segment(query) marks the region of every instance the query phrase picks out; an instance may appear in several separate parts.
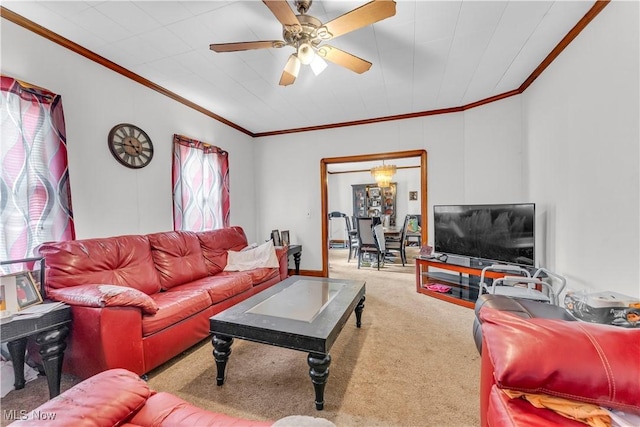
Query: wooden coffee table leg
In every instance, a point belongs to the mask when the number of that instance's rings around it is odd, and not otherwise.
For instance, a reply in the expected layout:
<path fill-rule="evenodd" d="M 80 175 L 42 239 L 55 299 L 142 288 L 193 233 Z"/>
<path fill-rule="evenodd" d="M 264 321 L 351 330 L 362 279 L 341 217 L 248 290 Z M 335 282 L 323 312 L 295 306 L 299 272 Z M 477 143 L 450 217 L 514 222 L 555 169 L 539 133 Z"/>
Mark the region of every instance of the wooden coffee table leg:
<path fill-rule="evenodd" d="M 307 360 L 310 367 L 309 374 L 313 384 L 315 392 L 315 404 L 317 410 L 322 410 L 324 405 L 324 389 L 329 373 L 329 367 L 331 362 L 331 358 L 329 354 L 324 355 L 310 352 Z"/>
<path fill-rule="evenodd" d="M 356 324 L 357 328 L 361 328 L 361 320 L 362 314 L 364 307 L 365 296 L 362 296 L 362 297 L 359 302 L 355 309 L 356 317 Z"/>
<path fill-rule="evenodd" d="M 231 353 L 231 346 L 233 342 L 233 338 L 221 335 L 213 335 L 212 342 L 214 349 L 213 353 L 217 369 L 217 376 L 216 378 L 218 387 L 224 384 L 226 364 Z"/>

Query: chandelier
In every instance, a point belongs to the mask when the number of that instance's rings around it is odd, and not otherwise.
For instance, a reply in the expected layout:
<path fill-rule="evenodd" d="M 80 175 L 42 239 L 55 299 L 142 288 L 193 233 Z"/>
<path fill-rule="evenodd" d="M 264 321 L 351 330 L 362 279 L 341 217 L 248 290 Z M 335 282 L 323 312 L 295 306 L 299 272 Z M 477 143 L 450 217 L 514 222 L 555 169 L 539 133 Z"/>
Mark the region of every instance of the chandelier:
<path fill-rule="evenodd" d="M 371 174 L 378 185 L 380 187 L 384 188 L 389 187 L 392 179 L 395 174 L 397 169 L 395 165 L 385 165 L 383 160 L 383 165 L 371 168 Z"/>

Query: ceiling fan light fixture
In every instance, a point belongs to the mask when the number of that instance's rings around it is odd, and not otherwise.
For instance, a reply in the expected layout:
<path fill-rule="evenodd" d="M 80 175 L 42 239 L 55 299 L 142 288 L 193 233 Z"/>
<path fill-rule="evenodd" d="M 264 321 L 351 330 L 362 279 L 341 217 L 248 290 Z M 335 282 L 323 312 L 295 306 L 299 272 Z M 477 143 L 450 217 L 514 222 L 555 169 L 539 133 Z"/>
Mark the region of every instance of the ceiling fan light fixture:
<path fill-rule="evenodd" d="M 304 42 L 299 45 L 297 51 L 297 55 L 301 63 L 305 65 L 309 65 L 313 60 L 316 55 L 313 48 L 310 43 Z"/>
<path fill-rule="evenodd" d="M 290 57 L 286 66 L 281 75 L 279 86 L 287 86 L 295 83 L 301 64 L 310 65 L 315 75 L 319 75 L 327 66 L 325 60 L 360 74 L 370 69 L 372 63 L 330 45 L 321 45 L 321 43 L 338 37 L 396 15 L 396 0 L 371 0 L 367 3 L 349 11 L 325 23 L 313 16 L 307 14 L 313 0 L 291 0 L 287 1 L 263 0 L 263 2 L 282 26 L 282 40 L 267 40 L 244 42 L 210 44 L 210 49 L 216 52 L 228 52 L 245 51 L 258 49 L 281 48 L 287 46 L 295 49 L 295 58 Z M 297 16 L 289 3 L 294 3 L 298 12 Z"/>
<path fill-rule="evenodd" d="M 314 55 L 314 57 L 310 64 L 310 66 L 314 74 L 317 76 L 323 72 L 327 67 L 327 63 L 318 55 Z"/>
<path fill-rule="evenodd" d="M 284 72 L 288 73 L 289 74 L 296 78 L 298 77 L 299 72 L 301 64 L 301 62 L 299 58 L 294 54 L 292 54 L 289 58 L 286 65 L 285 64 Z"/>

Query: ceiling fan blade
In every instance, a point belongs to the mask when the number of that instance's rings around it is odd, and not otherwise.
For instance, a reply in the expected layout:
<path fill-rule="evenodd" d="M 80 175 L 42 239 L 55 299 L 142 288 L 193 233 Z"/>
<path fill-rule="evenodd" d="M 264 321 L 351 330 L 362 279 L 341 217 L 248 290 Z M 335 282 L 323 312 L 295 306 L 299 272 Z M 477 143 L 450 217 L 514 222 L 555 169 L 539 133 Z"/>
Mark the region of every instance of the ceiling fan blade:
<path fill-rule="evenodd" d="M 392 0 L 374 0 L 366 4 L 340 16 L 329 22 L 324 25 L 327 30 L 329 38 L 328 39 L 337 37 L 366 26 L 395 15 L 396 11 L 396 2 Z"/>
<path fill-rule="evenodd" d="M 273 1 L 263 0 L 263 3 L 267 6 L 282 25 L 287 27 L 300 26 L 299 20 L 289 5 L 287 1 L 280 0 Z"/>
<path fill-rule="evenodd" d="M 357 73 L 361 74 L 369 70 L 372 65 L 372 63 L 346 52 L 329 45 L 324 45 L 319 47 L 317 52 L 319 56 L 336 64 L 349 69 Z"/>
<path fill-rule="evenodd" d="M 286 44 L 282 41 L 275 40 L 271 41 L 261 41 L 243 42 L 231 43 L 211 44 L 210 49 L 216 52 L 225 52 L 242 51 L 255 49 L 278 48 L 282 47 Z"/>

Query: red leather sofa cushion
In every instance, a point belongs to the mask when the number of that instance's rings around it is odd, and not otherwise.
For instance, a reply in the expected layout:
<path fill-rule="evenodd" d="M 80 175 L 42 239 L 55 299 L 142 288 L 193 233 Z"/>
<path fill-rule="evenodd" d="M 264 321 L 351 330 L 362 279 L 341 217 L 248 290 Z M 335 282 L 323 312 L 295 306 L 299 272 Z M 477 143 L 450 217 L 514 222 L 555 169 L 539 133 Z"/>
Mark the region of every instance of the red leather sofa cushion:
<path fill-rule="evenodd" d="M 269 280 L 280 277 L 280 271 L 272 268 L 255 268 L 257 269 L 243 271 L 239 272 L 231 271 L 228 272 L 224 271 L 218 274 L 218 276 L 223 277 L 235 277 L 244 275 L 250 277 L 250 281 L 256 285 L 261 284 Z"/>
<path fill-rule="evenodd" d="M 151 296 L 159 308 L 158 312 L 152 316 L 143 316 L 142 321 L 142 335 L 147 336 L 166 328 L 174 325 L 185 319 L 210 307 L 212 303 L 208 293 L 204 292 L 200 289 L 192 289 L 188 290 L 178 290 L 171 292 L 160 292 Z"/>
<path fill-rule="evenodd" d="M 480 311 L 483 337 L 493 369 L 495 382 L 499 388 L 551 395 L 640 414 L 640 395 L 638 387 L 640 376 L 640 330 L 582 322 L 569 322 L 560 320 L 539 318 L 523 319 L 507 312 L 487 308 Z"/>
<path fill-rule="evenodd" d="M 138 289 L 148 295 L 156 293 L 160 290 L 160 282 L 158 274 L 154 266 L 149 242 L 146 236 L 134 235 L 103 238 L 45 243 L 38 248 L 40 255 L 46 257 L 46 276 L 45 281 L 47 292 L 52 289 L 69 287 L 91 283 L 98 284 L 111 284 Z"/>
<path fill-rule="evenodd" d="M 253 284 L 250 274 L 239 274 L 234 276 L 225 276 L 219 275 L 206 277 L 201 279 L 181 286 L 177 288 L 170 289 L 169 292 L 176 290 L 181 291 L 195 289 L 201 291 L 205 290 L 208 294 L 213 304 L 220 302 L 232 297 L 252 288 Z"/>
<path fill-rule="evenodd" d="M 160 281 L 162 289 L 168 289 L 172 287 L 193 281 L 207 276 L 207 268 L 204 262 L 200 245 L 200 241 L 194 232 L 178 231 L 151 234 L 147 235 L 150 243 L 153 259 L 160 276 Z"/>
<path fill-rule="evenodd" d="M 248 245 L 246 235 L 241 227 L 234 226 L 226 228 L 195 233 L 198 237 L 208 271 L 209 275 L 214 275 L 222 272 L 227 263 L 228 250 L 239 251 Z"/>
<path fill-rule="evenodd" d="M 174 395 L 163 392 L 159 392 L 150 398 L 142 409 L 130 420 L 134 424 L 146 426 L 214 426 L 237 427 L 262 427 L 271 426 L 273 422 L 262 422 L 236 418 L 220 413 L 209 412 L 193 405 Z"/>

